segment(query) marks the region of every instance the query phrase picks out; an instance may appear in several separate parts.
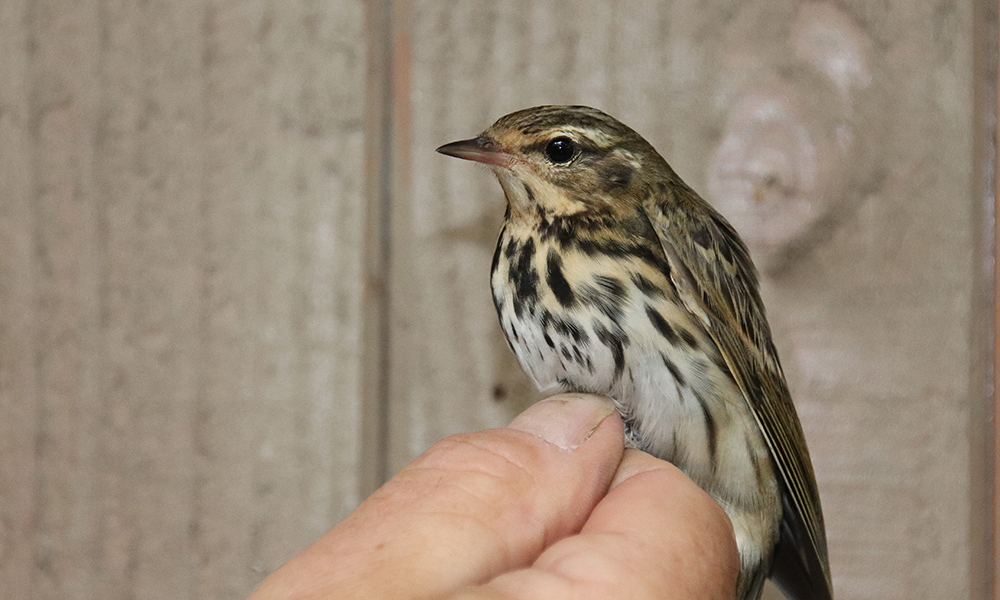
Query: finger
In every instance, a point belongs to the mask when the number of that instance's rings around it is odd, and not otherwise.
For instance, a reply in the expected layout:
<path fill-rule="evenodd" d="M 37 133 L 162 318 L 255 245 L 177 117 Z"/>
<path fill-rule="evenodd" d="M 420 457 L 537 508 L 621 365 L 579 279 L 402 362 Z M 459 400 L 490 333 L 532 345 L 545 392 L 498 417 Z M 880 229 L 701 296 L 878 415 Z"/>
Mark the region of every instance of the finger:
<path fill-rule="evenodd" d="M 559 541 L 544 552 L 532 567 L 503 575 L 485 585 L 459 593 L 456 598 L 501 598 L 525 600 L 573 598 L 577 599 L 619 597 L 659 599 L 664 597 L 679 598 L 731 599 L 734 595 L 739 563 L 732 527 L 725 513 L 710 497 L 674 466 L 637 450 L 627 450 L 609 493 L 596 507 L 580 534 Z"/>
<path fill-rule="evenodd" d="M 580 530 L 593 507 L 607 491 L 623 453 L 622 423 L 609 399 L 585 395 L 565 395 L 539 402 L 513 421 L 510 427 L 447 437 L 404 468 L 341 523 L 275 573 L 255 592 L 254 599 L 307 597 L 384 597 L 415 598 L 436 597 L 464 586 L 481 583 L 504 571 L 527 566 L 552 542 Z"/>

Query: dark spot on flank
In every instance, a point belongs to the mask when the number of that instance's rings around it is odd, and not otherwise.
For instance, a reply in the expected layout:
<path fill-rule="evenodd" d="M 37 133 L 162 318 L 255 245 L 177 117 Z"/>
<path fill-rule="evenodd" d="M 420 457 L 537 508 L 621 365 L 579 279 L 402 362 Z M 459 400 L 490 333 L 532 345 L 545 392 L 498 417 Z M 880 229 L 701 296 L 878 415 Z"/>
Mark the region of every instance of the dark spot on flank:
<path fill-rule="evenodd" d="M 544 332 L 543 334 L 543 338 L 546 343 L 550 348 L 554 349 L 555 347 L 554 343 L 550 336 L 549 336 L 548 332 Z"/>
<path fill-rule="evenodd" d="M 584 285 L 580 291 L 580 298 L 582 303 L 588 306 L 594 307 L 618 325 L 623 315 L 622 306 L 622 300 L 601 290 L 596 287 L 589 285 Z"/>
<path fill-rule="evenodd" d="M 703 412 L 703 421 L 705 425 L 708 450 L 711 468 L 714 472 L 717 456 L 717 426 L 713 415 L 705 399 L 696 393 L 695 396 Z"/>
<path fill-rule="evenodd" d="M 632 283 L 644 294 L 651 297 L 663 297 L 663 291 L 659 288 L 649 279 L 643 275 L 638 273 L 633 273 L 631 276 Z"/>
<path fill-rule="evenodd" d="M 677 333 L 674 329 L 664 318 L 661 314 L 650 306 L 646 304 L 646 312 L 648 317 L 655 328 L 670 344 L 677 344 L 679 338 Z"/>
<path fill-rule="evenodd" d="M 586 347 L 589 342 L 589 337 L 586 332 L 582 330 L 574 320 L 568 318 L 564 319 L 554 316 L 546 310 L 541 316 L 540 321 L 540 326 L 544 329 L 550 324 L 557 333 L 563 336 L 572 336 L 574 343 L 579 343 Z"/>
<path fill-rule="evenodd" d="M 689 346 L 693 348 L 697 347 L 698 343 L 696 338 L 691 332 L 687 330 L 682 328 L 680 331 L 680 336 L 683 341 Z"/>
<path fill-rule="evenodd" d="M 573 356 L 570 351 L 568 347 L 564 345 L 562 345 L 560 349 L 560 352 L 565 359 L 568 360 L 572 360 Z"/>
<path fill-rule="evenodd" d="M 661 358 L 664 364 L 670 372 L 672 376 L 677 384 L 678 388 L 685 387 L 686 385 L 686 381 L 684 377 L 680 372 L 676 364 L 668 358 L 665 354 L 661 353 Z"/>
<path fill-rule="evenodd" d="M 626 339 L 621 336 L 613 333 L 601 324 L 596 324 L 594 330 L 599 340 L 608 347 L 612 354 L 615 365 L 614 380 L 619 379 L 624 370 L 624 347 Z"/>
<path fill-rule="evenodd" d="M 547 280 L 549 286 L 559 303 L 564 307 L 571 307 L 575 302 L 575 296 L 573 291 L 563 274 L 561 257 L 555 249 L 550 249 L 547 258 Z"/>
<path fill-rule="evenodd" d="M 493 400 L 499 402 L 503 401 L 507 395 L 507 391 L 505 387 L 502 383 L 498 383 L 494 385 L 492 392 Z"/>
<path fill-rule="evenodd" d="M 593 280 L 602 291 L 618 300 L 624 300 L 627 296 L 627 291 L 621 280 L 614 277 L 600 275 L 596 275 Z"/>

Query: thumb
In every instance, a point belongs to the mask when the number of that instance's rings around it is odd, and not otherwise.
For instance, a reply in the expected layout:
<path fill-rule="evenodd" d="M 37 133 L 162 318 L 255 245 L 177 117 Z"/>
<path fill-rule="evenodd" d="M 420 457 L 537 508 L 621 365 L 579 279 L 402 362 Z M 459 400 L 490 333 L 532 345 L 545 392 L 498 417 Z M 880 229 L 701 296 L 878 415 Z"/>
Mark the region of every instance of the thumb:
<path fill-rule="evenodd" d="M 593 508 L 606 493 L 623 454 L 623 427 L 611 401 L 599 396 L 573 394 L 558 396 L 539 402 L 514 419 L 509 427 L 452 436 L 441 440 L 396 475 L 337 526 L 270 577 L 252 597 L 256 600 L 272 597 L 267 590 L 296 587 L 295 598 L 323 594 L 325 590 L 336 590 L 341 597 L 386 597 L 431 598 L 486 581 L 506 571 L 530 565 L 549 544 L 579 531 Z"/>

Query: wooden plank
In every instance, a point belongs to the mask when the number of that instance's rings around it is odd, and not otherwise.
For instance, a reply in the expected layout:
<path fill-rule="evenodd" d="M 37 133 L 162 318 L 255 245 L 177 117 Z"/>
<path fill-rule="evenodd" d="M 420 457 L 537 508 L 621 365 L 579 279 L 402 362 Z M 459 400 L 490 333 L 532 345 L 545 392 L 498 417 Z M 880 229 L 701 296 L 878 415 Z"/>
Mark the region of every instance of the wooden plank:
<path fill-rule="evenodd" d="M 302 2 L 275 4 L 267 2 L 214 3 L 208 13 L 206 206 L 207 263 L 205 341 L 209 377 L 203 390 L 197 430 L 201 446 L 198 543 L 201 565 L 196 597 L 233 597 L 245 594 L 254 583 L 324 531 L 357 503 L 358 428 L 344 425 L 359 422 L 359 338 L 363 183 L 364 47 L 361 3 Z"/>
<path fill-rule="evenodd" d="M 972 459 L 984 442 L 970 431 L 981 384 L 969 368 L 974 350 L 968 332 L 983 318 L 975 300 L 979 246 L 971 229 L 978 213 L 973 190 L 973 2 L 953 3 L 942 13 L 931 3 L 877 9 L 863 3 L 623 3 L 610 12 L 602 3 L 515 2 L 502 4 L 397 2 L 404 14 L 397 52 L 412 58 L 396 67 L 406 70 L 405 118 L 397 124 L 399 158 L 394 212 L 393 343 L 390 466 L 394 470 L 444 434 L 502 424 L 534 396 L 500 337 L 488 295 L 487 271 L 503 206 L 498 184 L 479 169 L 433 154 L 436 145 L 474 135 L 506 112 L 541 103 L 589 103 L 609 110 L 644 133 L 690 183 L 709 195 L 715 155 L 739 106 L 757 82 L 777 82 L 788 87 L 780 123 L 808 139 L 801 155 L 790 136 L 776 146 L 795 161 L 814 151 L 813 171 L 775 172 L 775 181 L 795 193 L 809 193 L 814 211 L 831 211 L 795 246 L 792 260 L 763 274 L 769 313 L 813 454 L 827 515 L 837 598 L 912 598 L 967 597 L 981 587 L 982 570 L 973 572 L 975 529 L 987 526 L 977 506 Z M 825 177 L 818 188 L 802 187 L 806 177 Z M 736 124 L 735 134 L 750 136 L 752 123 Z M 515 390 L 497 403 L 494 390 Z"/>
<path fill-rule="evenodd" d="M 200 11 L 193 3 L 149 4 L 118 2 L 99 5 L 101 44 L 96 50 L 101 87 L 92 124 L 95 186 L 92 195 L 99 217 L 100 302 L 101 320 L 93 341 L 95 354 L 101 358 L 100 428 L 88 434 L 100 448 L 101 495 L 94 509 L 101 523 L 91 561 L 92 585 L 84 587 L 92 596 L 162 598 L 188 592 L 195 563 L 189 551 L 189 528 L 194 519 L 194 477 L 189 467 L 194 451 L 193 418 L 200 359 L 197 348 L 200 304 L 199 267 L 200 128 L 201 124 L 200 44 L 196 43 Z"/>
<path fill-rule="evenodd" d="M 64 2 L 34 2 L 26 16 L 28 66 L 27 89 L 31 105 L 28 130 L 31 137 L 30 168 L 34 183 L 26 198 L 33 212 L 30 224 L 34 257 L 27 275 L 33 280 L 33 355 L 37 396 L 33 407 L 24 407 L 36 415 L 34 493 L 31 593 L 38 598 L 64 598 L 75 590 L 95 589 L 98 584 L 92 549 L 101 545 L 102 472 L 100 438 L 92 433 L 102 429 L 101 367 L 98 349 L 100 317 L 100 238 L 94 172 L 95 152 L 92 144 L 98 97 L 93 83 L 98 77 L 99 14 L 95 1 Z"/>
<path fill-rule="evenodd" d="M 32 525 L 36 509 L 35 501 L 37 465 L 36 453 L 38 383 L 35 338 L 37 329 L 34 272 L 36 259 L 33 235 L 36 225 L 32 201 L 35 184 L 32 169 L 32 147 L 29 129 L 31 114 L 26 48 L 29 36 L 25 26 L 29 16 L 28 2 L 0 3 L 0 53 L 6 57 L 0 64 L 0 134 L 0 177 L 5 197 L 0 203 L 0 270 L 0 596 L 27 598 L 33 589 L 32 566 L 34 562 L 35 544 Z"/>
<path fill-rule="evenodd" d="M 362 2 L 227 3 L 39 0 L 0 5 L 0 79 L 0 176 L 5 200 L 0 203 L 0 456 L 0 596 L 50 598 L 228 598 L 245 596 L 261 578 L 319 535 L 359 502 L 360 392 L 361 237 L 364 209 L 365 46 Z"/>

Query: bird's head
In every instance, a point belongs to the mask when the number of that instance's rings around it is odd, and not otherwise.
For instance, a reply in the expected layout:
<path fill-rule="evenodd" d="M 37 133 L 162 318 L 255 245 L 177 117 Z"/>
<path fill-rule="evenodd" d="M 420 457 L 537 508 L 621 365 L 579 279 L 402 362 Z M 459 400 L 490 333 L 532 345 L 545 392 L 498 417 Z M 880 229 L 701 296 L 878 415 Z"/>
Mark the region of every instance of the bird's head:
<path fill-rule="evenodd" d="M 482 163 L 491 167 L 501 183 L 513 214 L 533 214 L 540 209 L 552 215 L 606 212 L 640 201 L 645 186 L 652 178 L 669 176 L 673 173 L 648 142 L 627 126 L 599 110 L 583 106 L 540 106 L 511 113 L 501 118 L 477 137 L 440 146 L 437 151 L 447 155 Z"/>

